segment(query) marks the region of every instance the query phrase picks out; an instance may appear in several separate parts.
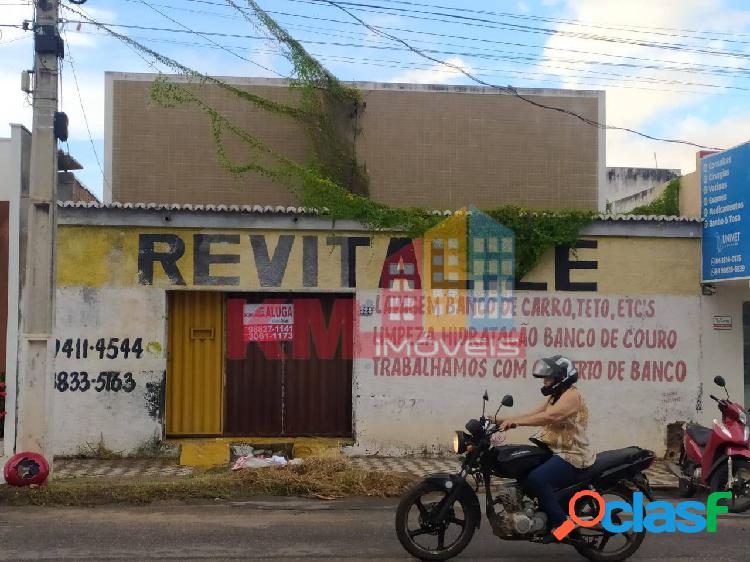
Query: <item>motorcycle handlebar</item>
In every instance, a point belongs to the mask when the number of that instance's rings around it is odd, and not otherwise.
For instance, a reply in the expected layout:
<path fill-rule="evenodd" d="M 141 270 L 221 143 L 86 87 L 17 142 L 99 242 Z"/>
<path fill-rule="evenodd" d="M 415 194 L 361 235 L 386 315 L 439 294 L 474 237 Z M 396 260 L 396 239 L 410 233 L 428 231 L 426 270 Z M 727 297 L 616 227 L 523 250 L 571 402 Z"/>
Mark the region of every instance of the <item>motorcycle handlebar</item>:
<path fill-rule="evenodd" d="M 721 401 L 720 400 L 712 394 L 711 393 L 710 398 L 716 401 L 717 402 Z"/>

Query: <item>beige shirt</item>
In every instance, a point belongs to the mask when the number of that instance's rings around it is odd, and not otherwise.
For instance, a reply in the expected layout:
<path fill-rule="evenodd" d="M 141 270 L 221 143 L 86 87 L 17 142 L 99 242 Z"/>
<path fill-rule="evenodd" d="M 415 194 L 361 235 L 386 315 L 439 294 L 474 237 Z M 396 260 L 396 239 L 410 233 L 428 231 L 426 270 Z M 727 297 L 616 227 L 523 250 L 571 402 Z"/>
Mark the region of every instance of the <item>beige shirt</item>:
<path fill-rule="evenodd" d="M 567 392 L 575 393 L 578 403 L 578 407 L 574 413 L 561 422 L 554 423 L 543 426 L 537 438 L 549 445 L 553 452 L 575 467 L 584 468 L 591 466 L 595 460 L 595 455 L 591 452 L 587 435 L 589 416 L 588 409 L 584 400 L 577 388 L 573 385 Z M 546 405 L 545 410 L 553 404 L 551 396 Z"/>

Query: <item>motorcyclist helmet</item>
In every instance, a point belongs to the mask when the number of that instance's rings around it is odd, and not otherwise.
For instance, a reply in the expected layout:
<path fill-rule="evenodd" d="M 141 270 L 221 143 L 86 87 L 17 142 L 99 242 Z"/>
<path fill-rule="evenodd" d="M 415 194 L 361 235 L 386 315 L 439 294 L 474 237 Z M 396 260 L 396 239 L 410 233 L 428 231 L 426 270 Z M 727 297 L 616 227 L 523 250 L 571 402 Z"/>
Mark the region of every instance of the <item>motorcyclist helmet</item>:
<path fill-rule="evenodd" d="M 536 378 L 548 378 L 552 379 L 552 384 L 543 386 L 540 392 L 545 396 L 553 396 L 555 400 L 559 399 L 562 393 L 573 385 L 578 379 L 578 372 L 571 360 L 561 355 L 554 356 L 540 359 L 533 365 L 532 376 Z"/>

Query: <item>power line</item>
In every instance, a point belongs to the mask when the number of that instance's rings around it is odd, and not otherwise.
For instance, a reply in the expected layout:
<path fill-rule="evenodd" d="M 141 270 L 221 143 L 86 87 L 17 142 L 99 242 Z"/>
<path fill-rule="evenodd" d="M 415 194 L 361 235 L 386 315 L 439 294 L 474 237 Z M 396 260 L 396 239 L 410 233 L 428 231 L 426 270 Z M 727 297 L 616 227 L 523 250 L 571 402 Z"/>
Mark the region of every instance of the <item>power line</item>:
<path fill-rule="evenodd" d="M 514 62 L 581 64 L 597 64 L 587 60 L 563 59 L 548 57 L 536 57 L 529 53 L 519 53 L 511 50 L 508 55 L 489 54 L 466 51 L 451 51 L 424 48 L 423 52 L 435 54 Z M 689 72 L 728 77 L 734 75 L 747 78 L 749 71 L 731 70 L 728 66 L 726 71 L 719 70 L 713 71 L 703 70 L 690 67 L 681 68 L 656 65 L 637 65 L 625 63 L 600 62 L 601 66 L 650 70 L 658 70 L 674 72 Z M 408 52 L 411 50 L 386 44 L 364 44 L 298 39 L 303 43 L 339 47 Z M 675 80 L 667 80 L 650 77 L 638 77 L 638 79 L 657 83 L 678 84 L 715 88 L 744 90 L 744 87 L 716 84 L 705 84 Z M 178 29 L 124 24 L 104 23 L 110 27 L 117 27 L 150 31 L 193 34 L 193 31 Z M 547 67 L 587 74 L 598 74 L 623 78 L 630 76 L 617 73 L 577 68 L 547 65 Z M 210 35 L 223 37 L 267 40 L 267 36 L 200 31 L 200 35 Z M 320 31 L 328 37 L 341 37 L 341 35 L 332 34 L 326 27 Z M 212 41 L 215 47 L 224 50 L 230 49 L 226 46 Z M 91 23 L 72 20 L 67 20 L 68 23 Z M 419 41 L 420 43 L 435 44 L 435 42 Z M 494 52 L 494 50 L 480 48 L 480 50 Z M 447 46 L 454 45 L 450 43 L 441 43 Z M 238 45 L 231 48 L 243 48 Z M 188 44 L 196 47 L 200 45 Z"/>
<path fill-rule="evenodd" d="M 601 88 L 606 87 L 612 89 L 628 89 L 648 91 L 665 91 L 698 95 L 711 95 L 712 92 L 667 88 L 653 88 L 612 83 L 616 79 L 623 81 L 638 82 L 644 81 L 650 84 L 681 85 L 702 87 L 707 86 L 718 89 L 734 88 L 730 86 L 714 85 L 706 85 L 669 80 L 663 80 L 647 77 L 638 77 L 609 73 L 598 73 L 594 71 L 581 71 L 590 74 L 604 74 L 601 78 L 597 76 L 591 77 L 581 76 L 580 72 L 565 77 L 577 78 L 576 83 L 581 86 Z M 310 54 L 317 58 L 345 64 L 354 64 L 366 66 L 374 66 L 402 70 L 431 70 L 435 67 L 424 64 L 393 60 L 362 57 L 349 57 L 345 56 L 311 52 Z M 475 75 L 484 77 L 501 76 L 505 73 L 515 74 L 527 80 L 547 83 L 559 80 L 561 74 L 531 70 L 518 70 L 506 68 L 488 68 L 472 66 L 472 70 L 476 71 Z M 130 35 L 131 38 L 172 45 L 219 50 L 219 47 L 208 44 L 196 44 L 191 42 L 134 35 Z M 259 54 L 277 54 L 276 50 L 254 49 L 250 51 Z M 133 51 L 158 72 L 160 71 L 147 61 L 138 51 Z M 742 97 L 747 96 L 722 93 L 723 96 Z M 236 45 L 223 45 L 228 48 L 244 48 Z M 93 33 L 99 36 L 106 36 L 106 34 Z M 548 78 L 539 78 L 533 76 L 545 76 Z M 450 72 L 448 69 L 440 72 Z M 579 81 L 581 77 L 585 82 Z"/>
<path fill-rule="evenodd" d="M 581 86 L 616 89 L 628 89 L 648 91 L 665 91 L 698 95 L 711 95 L 711 92 L 707 92 L 659 87 L 653 88 L 612 83 L 615 78 L 626 81 L 635 82 L 640 82 L 644 79 L 635 77 L 618 75 L 609 72 L 616 78 L 601 77 L 569 76 L 576 79 L 577 84 Z M 323 60 L 355 65 L 372 66 L 402 70 L 432 70 L 433 67 L 423 64 L 392 60 L 372 58 L 354 57 L 311 52 L 312 56 Z M 506 68 L 488 68 L 471 66 L 477 76 L 501 76 L 505 73 L 515 74 L 528 80 L 548 83 L 560 78 L 560 74 L 530 70 L 518 70 Z M 132 38 L 173 45 L 212 49 L 219 49 L 211 44 L 198 45 L 190 42 L 131 35 Z M 675 84 L 701 87 L 701 84 L 684 83 L 677 81 L 668 81 L 646 78 L 648 84 Z M 277 54 L 275 50 L 255 49 L 251 51 L 258 54 Z M 710 85 L 718 89 L 731 88 L 719 85 Z M 243 47 L 231 45 L 227 48 L 241 48 Z M 736 95 L 732 97 L 747 97 L 749 96 Z M 439 72 L 450 72 L 448 69 Z M 586 81 L 583 83 L 578 77 Z M 545 75 L 547 78 L 538 78 Z"/>
<path fill-rule="evenodd" d="M 688 64 L 681 61 L 647 58 L 629 55 L 548 46 L 530 45 L 526 43 L 493 40 L 485 38 L 463 36 L 378 25 L 379 29 L 430 36 L 481 42 L 485 43 L 535 49 L 543 48 L 546 50 L 597 56 L 638 61 L 647 61 L 651 63 L 662 63 L 683 65 Z M 305 14 L 299 14 L 267 10 L 269 14 L 341 24 L 349 26 L 359 25 L 355 22 L 313 16 Z M 746 73 L 749 71 L 739 70 L 735 67 L 703 63 L 692 62 L 690 67 L 682 69 L 666 69 L 670 70 L 683 70 L 691 72 L 698 72 L 709 73 L 696 68 L 710 68 L 723 70 L 736 74 Z M 223 18 L 234 18 L 231 15 L 207 10 L 193 10 L 165 4 L 154 4 L 174 10 L 211 15 Z M 189 0 L 215 6 L 227 7 L 226 4 L 204 0 Z M 610 65 L 614 66 L 618 64 L 588 59 L 587 64 L 598 65 Z M 126 0 L 130 2 L 138 2 L 141 0 Z M 637 65 L 632 66 L 636 68 L 641 68 Z M 553 17 L 552 21 L 557 21 Z"/>
<path fill-rule="evenodd" d="M 608 130 L 619 130 L 629 132 L 650 140 L 693 146 L 699 148 L 718 149 L 687 141 L 659 138 L 633 129 L 604 124 L 566 109 L 540 103 L 523 96 L 512 86 L 504 87 L 495 85 L 480 79 L 460 66 L 452 64 L 431 56 L 412 46 L 404 40 L 376 28 L 372 26 L 337 3 L 330 0 L 325 0 L 331 5 L 339 9 L 374 33 L 389 38 L 422 57 L 443 66 L 454 69 L 477 83 L 505 92 L 537 107 L 569 115 L 589 125 Z M 226 86 L 215 78 L 199 73 L 166 56 L 156 52 L 135 41 L 112 30 L 81 12 L 67 6 L 67 9 L 85 18 L 88 22 L 93 24 L 119 39 L 147 53 L 160 62 L 187 75 L 212 81 L 214 83 Z"/>
<path fill-rule="evenodd" d="M 426 4 L 420 4 L 413 2 L 408 2 L 409 4 L 457 11 L 490 15 L 499 15 L 510 18 L 535 20 L 556 23 L 566 23 L 588 27 L 614 30 L 618 30 L 638 32 L 638 30 L 645 30 L 642 32 L 648 32 L 649 30 L 668 31 L 676 31 L 689 33 L 744 37 L 750 35 L 747 33 L 712 31 L 714 30 L 696 30 L 681 28 L 651 26 L 623 25 L 619 27 L 609 26 L 601 24 L 588 23 L 578 20 L 574 20 L 562 18 L 554 18 L 530 15 L 531 14 L 516 14 L 505 12 L 493 12 L 478 10 L 471 10 L 462 6 L 461 8 L 449 7 Z M 225 3 L 216 1 L 206 0 L 183 0 L 193 3 L 223 7 L 227 7 Z M 407 3 L 396 0 L 379 0 L 394 3 Z M 182 8 L 173 7 L 173 9 L 178 10 Z M 277 12 L 267 11 L 267 13 L 279 13 Z"/>
<path fill-rule="evenodd" d="M 66 59 L 71 69 L 78 98 L 84 121 L 92 149 L 98 166 L 102 175 L 103 180 L 111 192 L 111 187 L 106 176 L 94 142 L 82 97 L 72 55 L 70 48 L 70 44 L 67 38 L 67 32 L 63 28 L 63 32 L 67 45 L 67 55 Z"/>
<path fill-rule="evenodd" d="M 592 60 L 575 60 L 547 57 L 539 57 L 538 61 L 546 61 L 640 69 L 694 72 L 718 75 L 747 75 L 750 71 L 728 66 L 665 60 L 613 54 L 549 47 L 545 49 L 582 54 L 589 54 L 597 56 L 604 56 L 639 61 L 682 65 L 689 64 L 693 66 L 673 67 L 658 66 L 653 64 L 643 65 Z M 202 31 L 197 32 L 189 29 L 177 29 L 108 23 L 109 27 L 117 27 L 178 33 L 197 33 L 201 35 L 255 39 L 268 39 L 267 35 L 263 36 Z M 453 38 L 501 45 L 516 46 L 524 48 L 538 48 L 535 46 L 522 43 L 499 41 L 481 38 L 468 37 L 382 26 L 376 26 L 382 29 L 446 38 Z M 295 17 L 356 25 L 354 22 L 345 22 L 323 18 L 310 17 L 282 12 L 269 12 L 269 13 Z M 475 56 L 470 53 L 447 53 L 443 51 L 434 51 L 443 54 L 458 54 L 462 56 Z M 317 28 L 323 31 L 337 31 L 341 33 L 347 33 L 346 31 L 327 28 Z M 465 46 L 442 42 L 440 44 L 448 46 L 464 47 Z M 420 43 L 430 44 L 432 42 L 419 40 Z M 143 0 L 128 0 L 140 3 Z M 705 69 L 713 69 L 715 71 L 701 70 Z M 85 22 L 70 22 L 74 23 L 87 23 Z"/>
<path fill-rule="evenodd" d="M 539 103 L 522 95 L 512 86 L 504 87 L 495 85 L 480 79 L 461 67 L 431 56 L 419 50 L 400 38 L 375 28 L 333 0 L 323 0 L 327 3 L 344 12 L 374 33 L 387 37 L 403 45 L 416 54 L 441 65 L 453 68 L 466 76 L 475 82 L 515 96 L 525 102 L 540 108 L 569 115 L 589 125 L 606 130 L 618 130 L 632 133 L 647 139 L 656 141 L 693 146 L 697 148 L 716 150 L 722 150 L 714 147 L 710 147 L 687 141 L 675 139 L 668 139 L 656 137 L 631 128 L 608 125 L 586 117 L 575 112 L 562 108 Z"/>
<path fill-rule="evenodd" d="M 517 14 L 506 12 L 498 12 L 482 10 L 475 10 L 462 7 L 459 9 L 452 7 L 401 0 L 379 0 L 388 3 L 452 10 L 471 13 L 504 17 L 515 19 L 538 21 L 553 23 L 561 23 L 589 28 L 647 34 L 695 39 L 694 35 L 716 35 L 734 37 L 749 36 L 744 33 L 732 33 L 704 30 L 696 30 L 679 28 L 627 25 L 618 26 L 606 25 L 599 23 L 588 23 L 584 21 L 564 18 L 555 18 L 538 16 L 527 14 Z M 683 35 L 671 33 L 665 31 L 676 31 L 693 35 Z M 715 41 L 716 37 L 705 37 Z M 728 42 L 738 42 L 727 39 L 723 39 Z"/>
<path fill-rule="evenodd" d="M 521 32 L 554 36 L 554 35 L 619 44 L 625 44 L 649 48 L 653 48 L 746 59 L 750 58 L 750 54 L 738 51 L 716 50 L 706 49 L 683 43 L 665 43 L 613 37 L 576 32 L 569 32 L 560 30 L 500 22 L 483 18 L 477 18 L 455 14 L 422 11 L 391 7 L 374 4 L 365 4 L 348 1 L 338 3 L 339 7 L 344 5 L 353 6 L 351 10 L 382 15 L 404 16 L 408 18 L 426 21 L 434 21 L 446 23 L 457 23 L 453 19 L 464 25 L 497 29 L 509 29 Z M 292 2 L 318 6 L 322 3 L 329 3 L 328 0 L 286 0 Z M 425 14 L 451 18 L 447 20 L 413 15 L 414 14 Z"/>
<path fill-rule="evenodd" d="M 194 30 L 168 15 L 144 0 L 139 0 L 137 1 L 155 12 L 161 15 L 170 21 L 182 27 L 188 31 L 212 43 L 232 55 L 240 59 L 250 63 L 257 67 L 267 71 L 280 77 L 284 77 L 279 72 L 239 54 L 222 46 L 209 37 Z"/>
<path fill-rule="evenodd" d="M 750 71 L 744 70 L 738 70 L 731 67 L 718 67 L 715 71 L 711 71 L 693 67 L 671 67 L 651 64 L 645 65 L 638 65 L 629 63 L 601 62 L 577 59 L 569 59 L 549 57 L 536 57 L 529 53 L 514 51 L 505 51 L 509 53 L 523 55 L 518 57 L 491 57 L 495 58 L 507 58 L 517 60 L 525 60 L 533 62 L 550 62 L 570 64 L 577 64 L 598 65 L 610 67 L 652 70 L 661 70 L 677 72 L 688 72 L 722 76 L 726 77 L 732 75 L 747 77 Z M 290 24 L 289 29 L 297 29 L 315 34 L 323 34 L 329 37 L 341 37 L 341 35 L 331 34 L 331 30 L 361 38 L 363 34 L 355 34 L 340 30 L 310 26 L 302 26 Z M 452 43 L 418 40 L 421 44 L 463 47 L 467 46 Z M 487 58 L 483 55 L 477 55 L 470 53 L 459 53 L 464 56 Z M 495 49 L 479 48 L 480 50 L 495 53 Z M 431 51 L 427 52 L 436 52 L 444 54 L 457 54 L 443 51 Z M 567 69 L 585 72 L 598 72 L 579 69 Z M 384 27 L 376 26 L 380 29 L 394 29 Z M 370 45 L 360 45 L 360 47 L 366 48 Z M 446 37 L 452 37 L 440 34 L 434 34 Z M 511 45 L 516 44 L 500 42 Z M 496 42 L 487 40 L 494 44 Z M 411 30 L 402 30 L 407 32 Z"/>
<path fill-rule="evenodd" d="M 455 35 L 378 25 L 379 29 L 446 38 L 459 39 L 493 44 L 537 49 L 542 48 L 549 50 L 615 58 L 671 64 L 687 64 L 681 61 L 647 58 L 635 56 L 555 47 L 532 45 L 524 43 L 500 41 L 483 38 Z M 270 14 L 343 24 L 350 25 L 360 25 L 355 22 L 347 22 L 340 20 L 310 16 L 285 12 L 267 11 Z M 737 71 L 736 67 L 691 62 L 693 66 Z M 587 64 L 615 64 L 590 59 Z"/>

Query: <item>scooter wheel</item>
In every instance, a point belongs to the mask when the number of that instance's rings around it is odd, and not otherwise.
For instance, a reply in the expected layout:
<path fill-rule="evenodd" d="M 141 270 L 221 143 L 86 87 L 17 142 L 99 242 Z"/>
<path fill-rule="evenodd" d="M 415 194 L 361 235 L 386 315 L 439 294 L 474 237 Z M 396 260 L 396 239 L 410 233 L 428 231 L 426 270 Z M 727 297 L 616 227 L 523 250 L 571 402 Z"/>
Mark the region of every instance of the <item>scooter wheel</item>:
<path fill-rule="evenodd" d="M 680 497 L 687 498 L 693 497 L 697 491 L 697 487 L 693 484 L 686 478 L 679 478 L 678 485 L 678 494 Z"/>
<path fill-rule="evenodd" d="M 727 489 L 726 485 L 728 477 L 728 466 L 725 464 L 716 469 L 709 482 L 709 492 L 726 491 Z M 750 496 L 746 495 L 742 495 L 729 500 L 719 500 L 718 505 L 723 505 L 727 506 L 730 513 L 742 513 L 750 509 Z M 746 482 L 750 482 L 750 463 L 743 461 L 735 461 L 733 469 L 735 479 L 741 479 Z"/>

